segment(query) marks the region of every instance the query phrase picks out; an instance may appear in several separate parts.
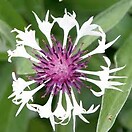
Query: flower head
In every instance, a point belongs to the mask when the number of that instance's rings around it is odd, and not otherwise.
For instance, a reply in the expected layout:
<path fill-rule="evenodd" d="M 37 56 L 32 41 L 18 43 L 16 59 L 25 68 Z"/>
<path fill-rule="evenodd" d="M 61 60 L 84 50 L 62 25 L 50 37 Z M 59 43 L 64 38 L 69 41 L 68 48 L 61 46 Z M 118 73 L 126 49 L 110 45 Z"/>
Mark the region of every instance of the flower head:
<path fill-rule="evenodd" d="M 9 59 L 8 60 L 10 63 L 12 57 L 23 57 L 30 60 L 32 62 L 35 73 L 32 77 L 29 77 L 30 81 L 25 81 L 24 79 L 20 78 L 17 79 L 14 72 L 12 73 L 13 81 L 12 88 L 13 86 L 13 93 L 8 98 L 13 98 L 12 102 L 17 105 L 20 105 L 16 115 L 17 116 L 25 105 L 26 105 L 29 110 L 39 113 L 40 118 L 49 118 L 54 131 L 55 131 L 55 125 L 59 124 L 64 125 L 68 124 L 72 116 L 73 118 L 73 131 L 75 131 L 75 126 L 76 116 L 79 116 L 84 122 L 89 123 L 89 121 L 84 118 L 83 114 L 87 114 L 94 113 L 98 109 L 100 105 L 97 105 L 94 109 L 94 103 L 87 111 L 84 107 L 81 100 L 79 105 L 74 94 L 75 89 L 80 94 L 82 86 L 85 86 L 82 81 L 88 81 L 96 85 L 100 90 L 100 92 L 97 92 L 92 89 L 90 89 L 93 94 L 98 97 L 104 94 L 105 89 L 113 89 L 122 91 L 116 87 L 124 84 L 116 81 L 112 81 L 111 79 L 116 78 L 124 78 L 121 76 L 114 76 L 110 74 L 120 70 L 125 67 L 110 69 L 111 62 L 107 57 L 103 56 L 105 63 L 106 61 L 107 66 L 101 66 L 102 70 L 100 71 L 89 71 L 85 70 L 88 64 L 88 58 L 96 54 L 104 53 L 106 49 L 110 47 L 118 38 L 118 36 L 113 42 L 106 43 L 106 36 L 104 32 L 100 26 L 96 24 L 92 24 L 93 18 L 88 19 L 80 28 L 77 21 L 75 11 L 71 15 L 65 8 L 65 13 L 63 17 L 56 18 L 51 15 L 53 22 L 48 22 L 49 16 L 49 10 L 46 14 L 45 20 L 41 21 L 37 15 L 33 12 L 37 22 L 40 30 L 45 36 L 47 38 L 48 44 L 46 44 L 46 49 L 42 49 L 39 45 L 37 40 L 35 37 L 35 31 L 30 29 L 29 30 L 30 26 L 26 27 L 24 32 L 17 29 L 15 29 L 11 32 L 17 32 L 16 41 L 16 48 L 14 51 L 8 50 Z M 83 52 L 79 48 L 78 52 L 75 52 L 79 40 L 84 36 L 98 36 L 102 39 L 98 41 L 98 46 L 92 51 L 88 53 Z M 33 95 L 41 89 L 45 89 L 44 97 L 49 96 L 47 103 L 43 105 L 33 104 Z M 51 35 L 51 31 L 54 23 L 58 23 L 59 27 L 63 29 L 64 33 L 64 38 L 62 42 L 58 41 L 54 35 Z M 75 42 L 68 36 L 70 31 L 74 27 L 76 27 L 77 35 Z M 53 100 L 54 96 L 58 96 L 59 94 L 58 102 L 54 111 L 52 108 Z M 27 46 L 34 49 L 36 51 L 34 56 L 30 55 L 26 50 Z M 87 78 L 87 74 L 98 76 L 99 80 L 95 80 L 88 77 Z M 31 90 L 30 85 L 37 83 L 37 87 Z M 63 100 L 65 99 L 66 103 L 64 107 Z M 61 98 L 64 96 L 65 98 Z"/>

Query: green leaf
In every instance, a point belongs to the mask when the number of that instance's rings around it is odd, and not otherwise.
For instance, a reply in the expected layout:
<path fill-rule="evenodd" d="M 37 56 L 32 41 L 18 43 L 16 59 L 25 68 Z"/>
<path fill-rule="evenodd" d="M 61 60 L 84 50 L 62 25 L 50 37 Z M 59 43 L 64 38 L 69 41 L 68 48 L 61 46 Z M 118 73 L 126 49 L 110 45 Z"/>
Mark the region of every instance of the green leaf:
<path fill-rule="evenodd" d="M 23 29 L 26 24 L 24 20 L 23 19 L 15 9 L 16 8 L 13 8 L 9 1 L 5 0 L 0 0 L 0 19 L 1 19 L 7 22 L 11 27 L 16 28 L 14 27 L 21 29 Z"/>
<path fill-rule="evenodd" d="M 1 77 L 0 82 L 1 86 L 0 91 L 0 107 L 1 105 L 0 110 L 0 132 L 19 132 L 17 131 L 22 132 L 26 132 L 27 127 L 28 123 L 29 117 L 27 110 L 23 110 L 21 111 L 21 115 L 20 115 L 17 117 L 15 117 L 15 114 L 18 108 L 18 106 L 16 110 L 16 106 L 10 101 L 12 100 L 8 100 L 8 97 L 11 93 L 12 91 L 11 82 L 12 84 L 11 79 L 11 72 L 13 67 L 10 65 L 6 63 L 1 63 L 1 67 L 0 71 L 2 79 Z"/>
<path fill-rule="evenodd" d="M 16 44 L 15 40 L 15 37 L 12 33 L 11 35 L 11 30 L 12 30 L 10 26 L 5 22 L 1 20 L 0 21 L 0 60 L 7 60 L 7 52 L 6 54 L 7 50 L 12 49 L 16 48 L 15 47 L 15 42 Z"/>
<path fill-rule="evenodd" d="M 128 38 L 124 44 L 118 51 L 115 56 L 115 60 L 118 67 L 126 65 L 126 67 L 122 70 L 118 72 L 117 71 L 117 75 L 123 76 L 127 76 L 128 78 L 120 80 L 119 78 L 118 81 L 125 83 L 127 83 L 119 88 L 123 90 L 123 92 L 121 92 L 113 90 L 106 90 L 106 91 L 102 99 L 102 104 L 99 118 L 97 128 L 97 132 L 107 132 L 113 125 L 115 121 L 117 116 L 122 108 L 128 97 L 131 90 L 132 84 L 132 55 L 131 57 L 132 46 L 131 42 L 132 38 L 132 33 L 129 38 Z"/>
<path fill-rule="evenodd" d="M 94 23 L 95 23 L 101 26 L 105 32 L 106 32 L 113 28 L 117 23 L 121 21 L 124 16 L 128 11 L 130 8 L 132 4 L 132 1 L 130 0 L 122 0 L 120 1 L 104 11 L 95 17 L 93 24 Z M 88 47 L 91 43 L 97 39 L 97 37 L 89 37 L 85 36 L 87 37 L 82 38 L 79 43 L 82 44 L 80 43 L 84 43 L 82 49 L 84 49 Z"/>
<path fill-rule="evenodd" d="M 39 129 L 39 132 L 45 132 L 43 131 L 48 132 L 52 132 L 52 130 L 53 130 L 51 125 L 50 124 L 49 120 L 47 119 L 43 119 L 43 120 L 39 117 L 35 118 L 37 117 L 33 118 L 32 118 L 29 123 L 28 130 L 27 132 L 37 132 Z"/>
<path fill-rule="evenodd" d="M 11 83 L 11 75 L 12 65 L 8 65 L 7 63 L 1 62 L 0 67 L 0 72 L 1 76 L 0 81 L 1 86 L 0 91 L 0 101 L 3 96 L 7 88 Z M 5 84 L 5 79 L 7 81 Z"/>
<path fill-rule="evenodd" d="M 22 75 L 26 74 L 24 75 L 28 74 L 32 74 L 35 73 L 35 72 L 32 67 L 32 63 L 27 59 L 23 58 L 17 58 L 16 61 L 16 70 L 17 74 Z"/>
<path fill-rule="evenodd" d="M 56 132 L 73 132 L 73 128 L 71 120 L 67 125 L 63 126 L 65 125 L 57 125 L 56 128 Z"/>
<path fill-rule="evenodd" d="M 129 36 L 132 32 L 132 17 L 128 14 L 126 14 L 122 20 L 123 21 L 121 21 L 111 30 L 107 33 L 107 38 L 108 42 L 115 39 L 117 36 L 117 35 L 121 35 L 120 40 L 119 38 L 117 42 L 116 40 L 116 43 L 112 46 L 116 48 L 117 48 L 121 46 L 125 41 L 128 36 L 129 38 Z"/>
<path fill-rule="evenodd" d="M 130 130 L 132 130 L 132 109 L 126 109 L 128 110 L 124 111 L 120 118 L 120 121 L 122 125 Z"/>
<path fill-rule="evenodd" d="M 0 41 L 0 45 L 1 49 L 0 47 L 0 52 L 5 52 L 9 49 L 15 48 L 15 37 L 12 33 L 11 35 L 11 30 L 12 30 L 10 26 L 5 22 L 1 20 L 0 21 L 0 37 L 1 37 Z"/>

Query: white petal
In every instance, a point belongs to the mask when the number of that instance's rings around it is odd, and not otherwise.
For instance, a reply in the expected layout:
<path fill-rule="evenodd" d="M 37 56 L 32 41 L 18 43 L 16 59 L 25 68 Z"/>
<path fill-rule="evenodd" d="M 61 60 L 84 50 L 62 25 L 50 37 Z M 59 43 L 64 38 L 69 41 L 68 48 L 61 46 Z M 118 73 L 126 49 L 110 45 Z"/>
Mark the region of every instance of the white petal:
<path fill-rule="evenodd" d="M 62 105 L 62 91 L 60 91 L 59 100 L 56 108 L 54 112 L 53 113 L 56 117 L 61 119 L 62 118 L 63 120 L 64 116 L 65 118 L 66 112 Z"/>
<path fill-rule="evenodd" d="M 71 14 L 68 12 L 67 11 L 65 8 L 65 13 L 63 17 L 61 18 L 62 17 L 56 18 L 52 16 L 52 18 L 53 18 L 55 22 L 57 22 L 62 29 L 63 29 L 64 33 L 64 38 L 63 45 L 63 49 L 66 45 L 67 39 L 69 31 L 76 25 L 78 24 L 75 18 L 76 16 L 75 12 L 72 13 L 74 14 Z"/>
<path fill-rule="evenodd" d="M 19 108 L 15 116 L 19 116 L 18 115 L 23 108 L 25 104 L 26 103 L 22 103 Z"/>
<path fill-rule="evenodd" d="M 110 67 L 111 63 L 110 59 L 108 57 L 104 56 L 102 57 L 105 59 L 105 63 L 106 62 L 108 67 Z"/>
<path fill-rule="evenodd" d="M 100 37 L 101 35 L 102 40 L 100 41 L 99 39 L 98 42 L 99 44 L 97 48 L 89 53 L 83 56 L 82 55 L 82 59 L 84 59 L 88 57 L 89 56 L 100 53 L 104 53 L 107 48 L 108 48 L 115 43 L 120 36 L 119 36 L 114 40 L 106 44 L 106 36 L 104 32 L 100 26 L 98 26 L 99 30 L 101 34 Z"/>
<path fill-rule="evenodd" d="M 18 38 L 16 41 L 18 45 L 25 45 L 38 50 L 42 50 L 41 49 L 38 44 L 35 37 L 35 31 L 33 30 L 29 30 L 28 32 L 28 30 L 31 25 L 30 24 L 27 28 L 26 27 L 24 32 L 17 29 L 12 30 L 12 32 L 16 32 L 19 34 L 15 37 Z"/>
<path fill-rule="evenodd" d="M 65 92 L 66 103 L 67 105 L 66 114 L 64 118 L 62 120 L 61 125 L 67 125 L 69 122 L 71 118 L 71 111 L 73 108 L 73 106 L 70 99 L 68 94 Z M 67 119 L 68 118 L 67 122 L 63 122 Z"/>
<path fill-rule="evenodd" d="M 112 69 L 111 69 L 109 73 L 113 73 L 121 70 L 125 68 L 127 66 L 122 66 L 124 67 L 120 67 Z"/>
<path fill-rule="evenodd" d="M 14 81 L 18 80 L 16 78 L 15 72 L 12 72 L 12 77 Z"/>
<path fill-rule="evenodd" d="M 12 83 L 13 91 L 22 91 L 27 87 L 32 84 L 36 82 L 37 81 L 31 80 L 33 81 L 25 81 L 24 79 L 20 78 L 16 79 L 15 73 L 13 72 L 12 71 L 13 84 Z"/>
<path fill-rule="evenodd" d="M 106 49 L 113 45 L 120 37 L 119 35 L 116 39 L 110 42 L 105 45 L 105 49 Z"/>
<path fill-rule="evenodd" d="M 73 132 L 75 132 L 76 124 L 76 117 L 73 112 Z"/>
<path fill-rule="evenodd" d="M 55 131 L 55 123 L 57 122 L 55 122 L 53 113 L 51 109 L 53 97 L 52 93 L 51 93 L 49 98 L 46 104 L 42 106 L 37 104 L 27 104 L 29 105 L 28 108 L 33 111 L 38 112 L 41 118 L 49 118 L 50 120 L 50 122 L 54 131 Z"/>
<path fill-rule="evenodd" d="M 99 92 L 93 91 L 95 90 L 90 89 L 90 90 L 96 97 L 100 97 L 100 96 L 104 95 L 104 90 L 103 90 Z"/>
<path fill-rule="evenodd" d="M 77 116 L 81 117 L 79 118 L 82 119 L 85 123 L 89 123 L 90 122 L 86 120 L 88 119 L 85 119 L 83 115 L 81 114 Z"/>
<path fill-rule="evenodd" d="M 113 86 L 110 86 L 106 89 L 111 89 L 116 90 L 122 92 L 124 91 L 118 88 Z"/>
<path fill-rule="evenodd" d="M 32 104 L 27 103 L 26 105 L 28 109 L 32 111 L 37 112 L 37 109 L 36 108 L 32 106 Z"/>
<path fill-rule="evenodd" d="M 32 96 L 45 85 L 43 84 L 39 86 L 33 90 L 29 91 L 23 91 L 21 94 L 17 95 L 16 96 L 12 101 L 14 102 L 12 103 L 15 103 L 17 105 L 21 103 L 21 104 L 16 114 L 16 117 L 18 115 L 24 106 L 25 105 L 27 104 L 29 100 L 33 101 L 33 97 Z"/>
<path fill-rule="evenodd" d="M 104 83 L 105 83 L 103 86 L 103 82 L 99 81 L 101 80 L 96 80 L 84 77 L 78 77 L 81 79 L 92 83 L 101 88 L 102 87 L 104 87 L 107 85 L 105 81 Z M 105 86 L 104 86 L 104 85 L 105 85 Z"/>
<path fill-rule="evenodd" d="M 120 36 L 119 36 L 114 40 L 106 44 L 106 36 L 104 32 L 101 27 L 98 27 L 101 33 L 101 36 L 102 40 L 100 41 L 99 39 L 98 42 L 99 44 L 97 48 L 89 53 L 83 56 L 82 59 L 88 58 L 87 57 L 95 54 L 104 53 L 107 48 L 108 48 L 115 43 Z"/>
<path fill-rule="evenodd" d="M 92 17 L 81 26 L 80 30 L 77 31 L 77 37 L 73 47 L 75 47 L 77 44 L 80 38 L 82 38 L 84 36 L 88 35 L 97 36 L 101 36 L 101 32 L 99 31 L 94 30 L 97 29 L 98 25 L 94 24 L 91 24 L 93 20 L 93 17 Z"/>
<path fill-rule="evenodd" d="M 8 62 L 12 62 L 11 59 L 13 57 L 23 57 L 29 59 L 38 63 L 39 61 L 27 53 L 23 45 L 19 46 L 18 45 L 14 51 L 9 50 L 7 51 L 9 58 L 8 57 Z"/>
<path fill-rule="evenodd" d="M 78 72 L 86 74 L 95 75 L 99 75 L 100 71 L 96 71 L 98 72 L 94 71 L 96 72 L 92 71 L 80 70 L 75 70 Z"/>
<path fill-rule="evenodd" d="M 114 81 L 109 81 L 110 86 L 111 85 L 118 86 L 125 85 L 125 83 L 118 82 Z"/>
<path fill-rule="evenodd" d="M 46 15 L 45 20 L 41 21 L 37 15 L 35 15 L 37 14 L 33 12 L 34 15 L 38 24 L 38 26 L 40 30 L 46 37 L 48 41 L 50 46 L 52 47 L 52 43 L 50 35 L 52 27 L 53 27 L 54 23 L 55 22 L 49 23 L 51 22 L 48 22 L 49 15 L 49 11 L 47 11 Z"/>
<path fill-rule="evenodd" d="M 97 105 L 94 109 L 94 103 L 89 109 L 87 112 L 87 114 L 90 114 L 96 112 L 100 106 L 101 105 Z"/>
<path fill-rule="evenodd" d="M 103 39 L 104 39 L 106 38 L 102 38 L 102 41 L 98 41 L 99 43 L 98 47 L 89 53 L 88 53 L 80 58 L 84 59 L 95 54 L 104 53 L 105 51 L 105 43 L 103 43 Z"/>
<path fill-rule="evenodd" d="M 71 94 L 73 103 L 73 131 L 75 132 L 75 128 L 76 116 L 78 115 L 84 122 L 89 123 L 83 116 L 82 114 L 88 114 L 93 113 L 99 108 L 99 104 L 98 106 L 94 108 L 94 105 L 91 106 L 88 111 L 85 110 L 82 105 L 82 101 L 80 101 L 80 105 L 78 105 L 77 100 L 76 102 L 75 96 L 73 92 L 73 90 L 71 90 Z"/>
<path fill-rule="evenodd" d="M 27 81 L 27 83 L 24 79 L 20 78 L 16 79 L 15 73 L 13 72 L 12 71 L 13 84 L 12 85 L 13 89 L 13 93 L 7 98 L 12 98 L 14 96 L 19 96 L 27 86 L 28 88 L 29 86 L 30 85 L 36 82 L 37 81 L 31 80 L 33 81 Z"/>
<path fill-rule="evenodd" d="M 109 76 L 109 79 L 113 79 L 122 78 L 128 78 L 125 76 Z"/>
<path fill-rule="evenodd" d="M 50 122 L 52 126 L 53 130 L 54 132 L 55 130 L 55 123 L 54 116 L 52 114 L 50 117 Z"/>
<path fill-rule="evenodd" d="M 28 104 L 30 105 L 29 109 L 35 111 L 37 111 L 39 114 L 41 118 L 50 118 L 50 117 L 52 114 L 51 108 L 53 97 L 53 95 L 51 94 L 46 104 L 42 106 L 37 104 Z M 31 108 L 32 107 L 34 108 Z"/>
<path fill-rule="evenodd" d="M 80 77 L 80 79 L 88 81 L 94 84 L 99 87 L 101 91 L 99 92 L 95 92 L 95 91 L 91 89 L 91 91 L 94 95 L 98 97 L 104 94 L 105 89 L 113 89 L 121 91 L 121 90 L 115 87 L 116 86 L 120 86 L 125 84 L 120 82 L 111 81 L 108 79 L 119 78 L 125 78 L 121 76 L 110 76 L 110 73 L 112 73 L 120 70 L 124 68 L 124 67 L 117 68 L 109 70 L 111 69 L 109 68 L 111 64 L 110 59 L 109 61 L 108 57 L 104 57 L 106 64 L 107 62 L 107 67 L 103 66 L 100 67 L 104 70 L 100 71 L 96 72 L 98 73 L 95 72 L 94 74 L 94 71 L 92 75 L 97 75 L 100 79 L 101 80 L 96 80 L 88 78 Z M 85 71 L 80 71 L 80 72 L 89 74 L 91 72 L 87 71 L 89 72 Z"/>

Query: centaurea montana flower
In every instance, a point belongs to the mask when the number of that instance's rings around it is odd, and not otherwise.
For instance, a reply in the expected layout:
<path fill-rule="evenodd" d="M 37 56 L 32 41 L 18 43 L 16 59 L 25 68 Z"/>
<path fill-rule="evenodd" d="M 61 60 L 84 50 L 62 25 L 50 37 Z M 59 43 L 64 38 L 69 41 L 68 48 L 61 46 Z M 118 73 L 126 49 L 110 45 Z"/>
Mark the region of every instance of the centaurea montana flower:
<path fill-rule="evenodd" d="M 109 75 L 124 68 L 125 67 L 110 69 L 111 62 L 107 57 L 103 56 L 105 63 L 106 61 L 107 66 L 101 66 L 102 70 L 100 71 L 90 71 L 84 70 L 87 66 L 88 62 L 88 58 L 96 54 L 105 53 L 105 50 L 115 43 L 115 42 L 119 37 L 112 41 L 106 44 L 106 35 L 100 26 L 96 24 L 92 24 L 93 18 L 88 19 L 80 28 L 77 21 L 75 12 L 69 13 L 66 9 L 63 17 L 59 17 L 57 18 L 51 15 L 53 22 L 48 22 L 49 16 L 49 10 L 46 15 L 45 20 L 41 21 L 37 15 L 33 12 L 40 30 L 45 36 L 48 42 L 48 45 L 46 45 L 47 51 L 41 48 L 35 36 L 35 31 L 30 29 L 31 25 L 26 28 L 24 32 L 17 29 L 11 31 L 17 33 L 16 40 L 16 48 L 14 51 L 8 50 L 9 57 L 7 61 L 12 62 L 11 57 L 23 57 L 30 60 L 32 62 L 35 73 L 34 77 L 29 77 L 30 81 L 25 81 L 24 79 L 20 78 L 17 79 L 15 73 L 12 73 L 13 81 L 12 88 L 13 86 L 13 93 L 8 98 L 13 98 L 12 101 L 15 104 L 20 106 L 16 114 L 16 117 L 25 105 L 26 105 L 29 110 L 39 113 L 40 118 L 49 118 L 54 131 L 55 131 L 55 124 L 67 125 L 72 117 L 73 117 L 73 131 L 75 132 L 75 128 L 76 116 L 77 116 L 85 122 L 89 123 L 83 115 L 93 113 L 98 109 L 100 105 L 94 107 L 94 103 L 88 110 L 84 110 L 82 102 L 78 103 L 74 94 L 75 90 L 80 93 L 81 86 L 83 85 L 83 81 L 87 81 L 97 85 L 98 88 L 100 88 L 100 92 L 97 92 L 92 89 L 90 89 L 93 94 L 98 97 L 103 95 L 106 89 L 113 89 L 122 91 L 116 87 L 124 84 L 122 83 L 110 80 L 116 78 L 124 78 L 121 76 L 115 76 Z M 98 46 L 92 51 L 87 54 L 79 49 L 76 53 L 78 41 L 83 37 L 88 35 L 91 36 L 96 36 L 102 38 L 98 42 Z M 45 93 L 44 96 L 49 95 L 49 98 L 46 104 L 42 105 L 37 104 L 33 104 L 33 95 L 41 89 L 45 89 Z M 51 30 L 56 22 L 64 32 L 64 38 L 62 43 L 56 39 L 54 35 L 51 35 Z M 77 32 L 77 36 L 75 42 L 72 42 L 72 38 L 68 37 L 70 31 L 74 26 Z M 57 106 L 54 110 L 52 109 L 53 97 L 59 95 Z M 30 55 L 26 50 L 26 47 L 29 47 L 35 50 L 35 56 Z M 99 80 L 90 79 L 90 78 L 86 76 L 87 74 L 91 75 L 98 76 Z M 35 82 L 38 85 L 35 89 L 31 90 L 30 85 L 35 84 Z M 64 96 L 66 103 L 66 107 L 63 106 L 62 96 Z"/>

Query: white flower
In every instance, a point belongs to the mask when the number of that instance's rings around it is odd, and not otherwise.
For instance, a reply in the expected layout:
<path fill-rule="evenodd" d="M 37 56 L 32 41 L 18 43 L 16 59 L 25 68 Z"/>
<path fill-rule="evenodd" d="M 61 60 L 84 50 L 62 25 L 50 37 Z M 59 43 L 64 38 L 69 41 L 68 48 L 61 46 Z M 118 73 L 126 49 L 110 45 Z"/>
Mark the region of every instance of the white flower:
<path fill-rule="evenodd" d="M 65 9 L 64 17 L 54 17 L 51 15 L 53 21 L 49 23 L 49 10 L 46 14 L 45 20 L 41 21 L 37 15 L 33 12 L 39 28 L 44 35 L 47 39 L 49 45 L 46 46 L 47 50 L 40 48 L 38 39 L 35 38 L 35 30 L 29 30 L 30 24 L 23 32 L 15 28 L 12 32 L 17 32 L 16 41 L 16 49 L 12 51 L 10 50 L 7 51 L 9 56 L 8 61 L 11 62 L 11 57 L 23 57 L 30 60 L 33 65 L 35 72 L 34 76 L 29 78 L 31 81 L 25 81 L 24 79 L 20 78 L 17 79 L 14 72 L 12 73 L 13 81 L 12 88 L 13 86 L 13 93 L 7 98 L 13 98 L 12 101 L 15 104 L 20 106 L 15 116 L 17 116 L 25 105 L 29 110 L 39 113 L 40 118 L 45 118 L 49 119 L 53 129 L 55 132 L 55 125 L 59 124 L 62 125 L 67 125 L 73 116 L 73 131 L 75 132 L 76 116 L 77 116 L 85 122 L 88 123 L 90 122 L 82 115 L 94 113 L 98 109 L 100 105 L 95 106 L 93 104 L 88 110 L 84 109 L 82 102 L 81 100 L 79 105 L 73 92 L 73 88 L 80 93 L 80 89 L 82 88 L 82 84 L 84 80 L 92 83 L 99 87 L 100 91 L 101 92 L 97 92 L 92 89 L 90 89 L 93 94 L 98 97 L 104 94 L 105 89 L 113 89 L 122 91 L 117 87 L 124 84 L 118 81 L 110 80 L 116 78 L 124 78 L 124 76 L 120 76 L 112 75 L 110 74 L 123 69 L 125 67 L 110 69 L 111 63 L 107 57 L 103 57 L 107 65 L 108 66 L 101 66 L 102 70 L 98 71 L 88 71 L 84 70 L 87 66 L 88 61 L 84 60 L 91 56 L 98 54 L 105 53 L 105 50 L 115 43 L 115 42 L 119 37 L 112 41 L 106 44 L 106 35 L 100 26 L 92 23 L 93 17 L 89 19 L 80 27 L 76 19 L 76 15 L 74 10 L 72 14 Z M 98 42 L 98 46 L 92 51 L 88 53 L 79 50 L 76 54 L 74 51 L 76 51 L 76 46 L 81 38 L 85 36 L 97 36 L 101 38 Z M 34 94 L 44 87 L 44 96 L 49 95 L 48 101 L 43 105 L 36 104 L 32 103 Z M 53 27 L 56 22 L 64 33 L 64 39 L 62 40 L 63 44 L 56 39 L 54 35 L 51 36 L 51 32 Z M 77 31 L 77 36 L 74 43 L 72 40 L 69 36 L 68 38 L 69 33 L 75 26 Z M 54 110 L 52 109 L 53 100 L 54 96 L 59 94 L 58 102 Z M 33 48 L 35 55 L 31 56 L 26 50 L 26 46 Z M 100 79 L 96 80 L 86 77 L 85 74 L 88 74 L 96 76 Z M 34 84 L 38 84 L 36 88 L 32 90 L 30 89 L 30 85 Z"/>

